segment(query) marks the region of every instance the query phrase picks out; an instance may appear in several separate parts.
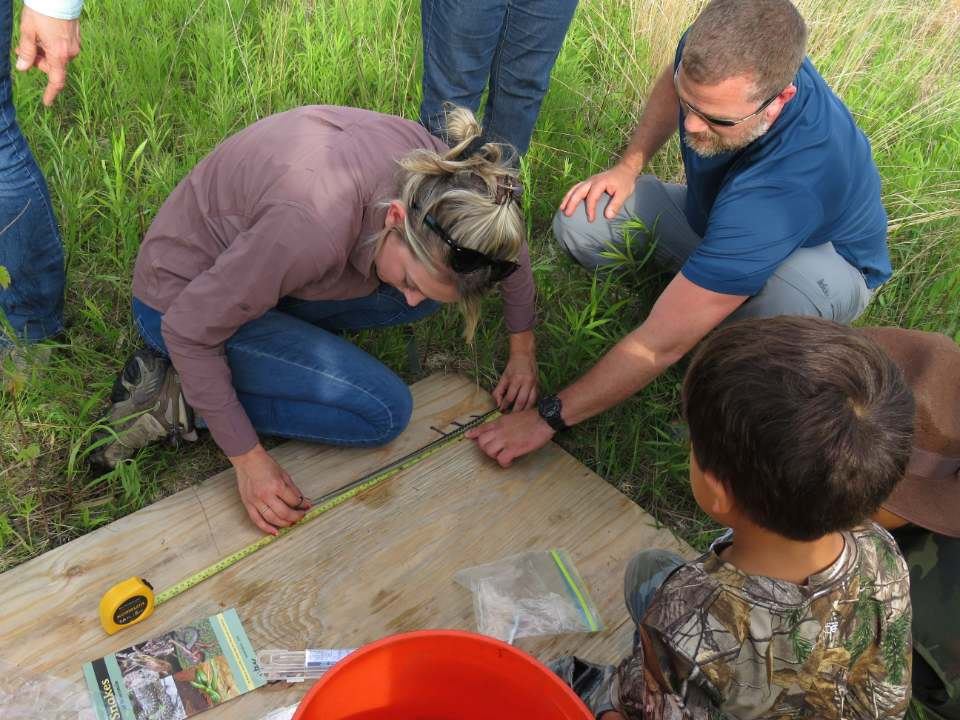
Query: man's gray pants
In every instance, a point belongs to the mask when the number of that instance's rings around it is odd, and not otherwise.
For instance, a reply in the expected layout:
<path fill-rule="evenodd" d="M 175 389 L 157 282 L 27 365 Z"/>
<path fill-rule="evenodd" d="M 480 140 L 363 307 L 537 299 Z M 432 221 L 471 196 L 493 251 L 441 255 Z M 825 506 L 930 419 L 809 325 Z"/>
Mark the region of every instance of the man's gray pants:
<path fill-rule="evenodd" d="M 557 239 L 579 263 L 590 270 L 613 263 L 613 259 L 602 255 L 624 244 L 624 222 L 638 218 L 653 234 L 656 244 L 653 255 L 655 262 L 670 272 L 677 272 L 703 239 L 688 224 L 684 211 L 686 186 L 664 183 L 649 174 L 638 178 L 634 192 L 614 220 L 609 221 L 603 215 L 610 198 L 605 194 L 597 204 L 594 223 L 588 221 L 583 202 L 570 218 L 559 212 L 554 216 L 553 227 Z M 837 253 L 831 242 L 813 247 L 797 249 L 780 264 L 758 294 L 748 299 L 728 320 L 785 315 L 818 316 L 849 325 L 865 310 L 873 294 L 867 287 L 862 274 Z M 635 256 L 650 239 L 645 233 L 633 233 L 632 249 Z"/>

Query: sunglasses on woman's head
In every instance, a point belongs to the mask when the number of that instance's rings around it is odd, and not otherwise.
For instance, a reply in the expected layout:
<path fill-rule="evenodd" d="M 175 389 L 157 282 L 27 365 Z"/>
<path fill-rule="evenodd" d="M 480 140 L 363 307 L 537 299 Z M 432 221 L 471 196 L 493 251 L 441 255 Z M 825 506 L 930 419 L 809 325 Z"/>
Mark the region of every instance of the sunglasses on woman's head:
<path fill-rule="evenodd" d="M 451 248 L 450 261 L 450 268 L 459 275 L 466 275 L 486 267 L 490 268 L 490 282 L 498 282 L 508 277 L 520 267 L 517 262 L 492 258 L 479 251 L 461 246 L 455 242 L 430 213 L 425 213 L 422 217 L 422 222 Z M 421 212 L 418 204 L 412 202 L 411 207 L 415 212 Z"/>

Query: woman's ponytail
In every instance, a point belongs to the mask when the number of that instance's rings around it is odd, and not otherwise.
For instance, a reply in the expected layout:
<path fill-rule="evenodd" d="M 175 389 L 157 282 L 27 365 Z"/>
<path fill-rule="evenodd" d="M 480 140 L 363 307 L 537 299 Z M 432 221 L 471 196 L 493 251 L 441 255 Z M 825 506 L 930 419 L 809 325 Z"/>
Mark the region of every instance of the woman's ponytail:
<path fill-rule="evenodd" d="M 424 225 L 424 218 L 428 213 L 460 247 L 476 250 L 494 260 L 516 261 L 525 240 L 525 224 L 518 200 L 520 185 L 514 162 L 516 156 L 511 146 L 484 139 L 482 128 L 471 111 L 449 105 L 446 109 L 446 136 L 451 146 L 448 151 L 439 153 L 428 149 L 415 150 L 400 160 L 399 200 L 407 210 L 403 235 L 416 258 L 434 273 L 448 273 L 450 248 L 437 235 Z M 490 267 L 481 267 L 467 274 L 454 274 L 465 322 L 465 338 L 472 343 L 478 321 L 482 294 L 492 286 Z"/>

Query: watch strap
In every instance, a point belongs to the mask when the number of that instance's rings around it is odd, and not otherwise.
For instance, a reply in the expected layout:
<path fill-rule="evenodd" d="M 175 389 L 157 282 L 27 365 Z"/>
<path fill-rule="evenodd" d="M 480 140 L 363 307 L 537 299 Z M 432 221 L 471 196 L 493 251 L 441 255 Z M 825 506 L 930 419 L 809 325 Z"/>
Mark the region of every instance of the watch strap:
<path fill-rule="evenodd" d="M 562 404 L 559 398 L 555 394 L 543 397 L 538 404 L 538 412 L 541 418 L 556 432 L 560 432 L 568 428 L 561 415 L 562 409 Z"/>

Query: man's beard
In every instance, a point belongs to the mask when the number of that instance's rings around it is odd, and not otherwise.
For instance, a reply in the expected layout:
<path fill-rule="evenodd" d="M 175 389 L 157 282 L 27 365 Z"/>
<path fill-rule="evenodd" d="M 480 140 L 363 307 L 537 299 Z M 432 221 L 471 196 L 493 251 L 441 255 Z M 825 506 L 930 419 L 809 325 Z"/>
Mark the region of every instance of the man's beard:
<path fill-rule="evenodd" d="M 699 156 L 705 158 L 711 157 L 728 152 L 734 152 L 742 149 L 766 133 L 770 127 L 770 123 L 765 120 L 748 132 L 746 136 L 734 139 L 725 138 L 709 130 L 697 133 L 686 132 L 684 138 L 685 144 Z"/>

